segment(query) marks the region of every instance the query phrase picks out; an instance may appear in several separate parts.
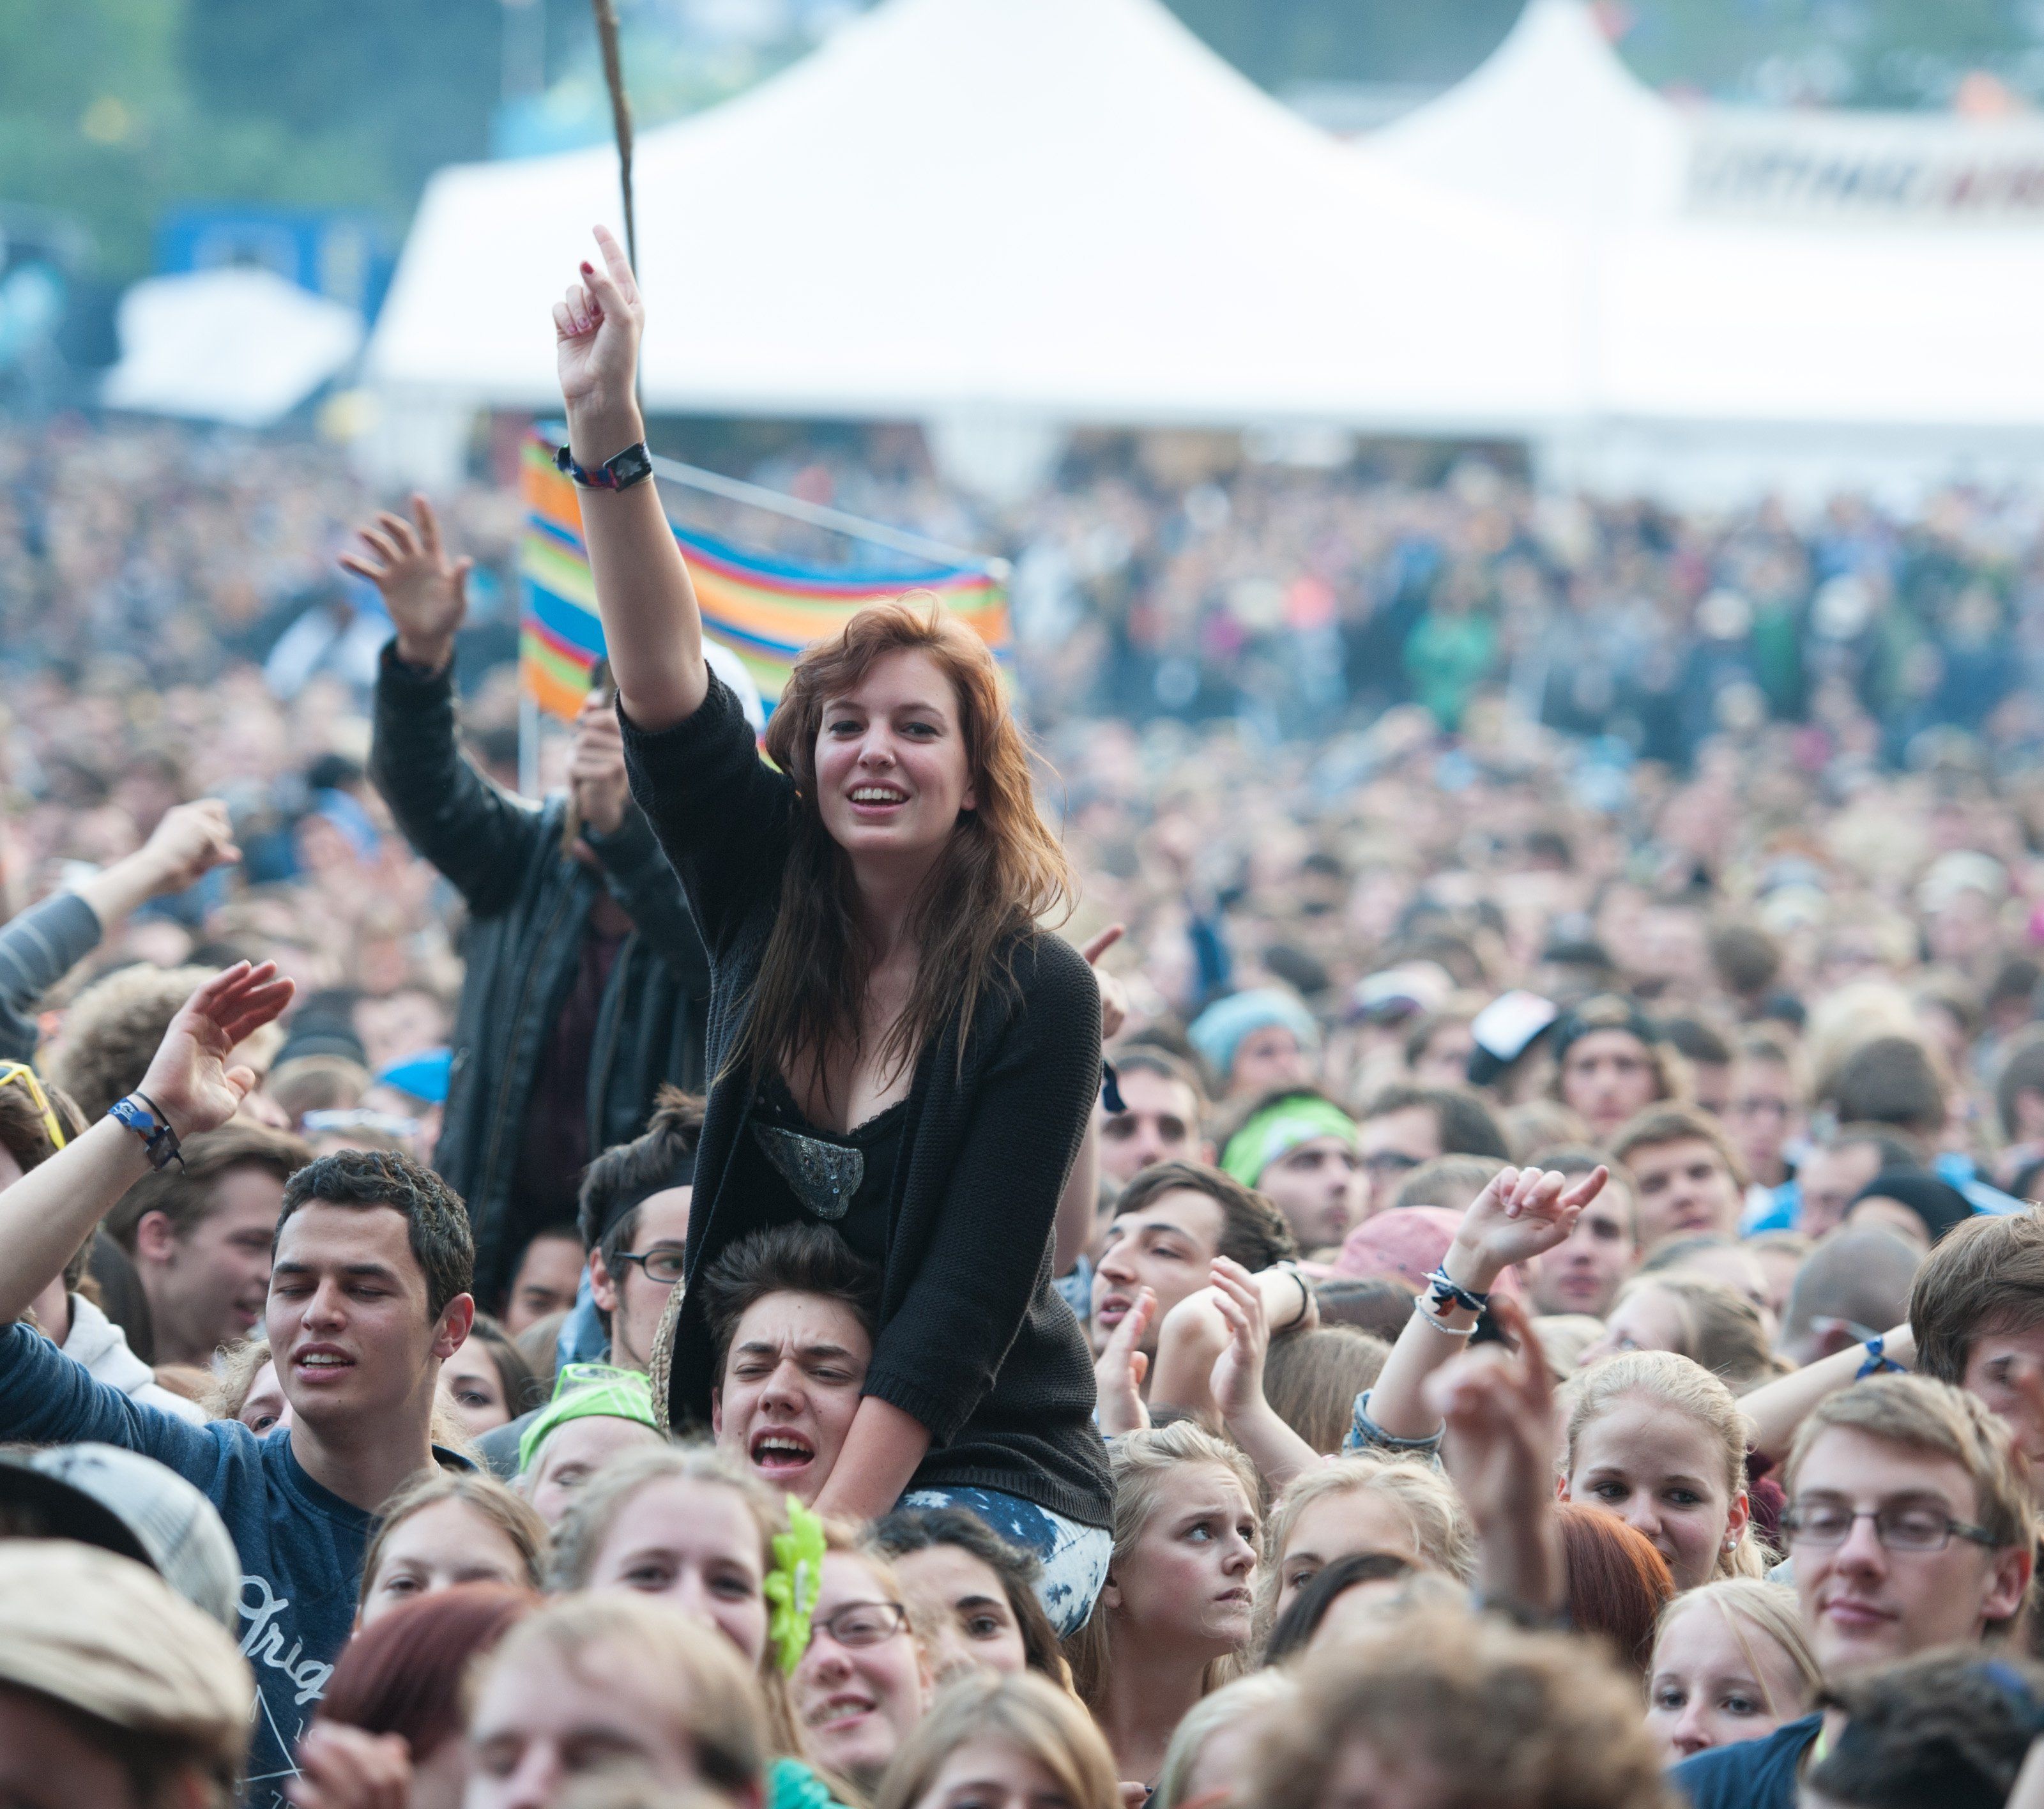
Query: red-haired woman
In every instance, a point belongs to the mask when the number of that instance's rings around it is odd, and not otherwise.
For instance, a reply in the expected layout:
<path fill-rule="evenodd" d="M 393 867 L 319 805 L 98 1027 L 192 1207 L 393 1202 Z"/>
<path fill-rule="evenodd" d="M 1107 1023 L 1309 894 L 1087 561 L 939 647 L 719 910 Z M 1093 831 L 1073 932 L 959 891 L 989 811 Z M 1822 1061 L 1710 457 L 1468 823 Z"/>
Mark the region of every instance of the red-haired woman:
<path fill-rule="evenodd" d="M 697 1155 L 686 1286 L 674 1300 L 669 1403 L 674 1421 L 709 1419 L 717 1377 L 694 1277 L 736 1239 L 763 1226 L 806 1218 L 829 1224 L 882 1270 L 882 1315 L 856 1416 L 816 1509 L 869 1519 L 896 1506 L 964 1505 L 1044 1561 L 1046 1608 L 1063 1630 L 1083 1622 L 1108 1561 L 1112 1503 L 1085 1339 L 1049 1284 L 1052 1227 L 1100 1081 L 1098 989 L 1084 959 L 1036 921 L 1069 898 L 1070 870 L 1034 804 L 1025 737 L 1005 707 L 985 643 L 935 608 L 876 605 L 800 659 L 769 724 L 764 764 L 732 694 L 709 670 L 692 584 L 651 484 L 632 386 L 644 309 L 621 251 L 599 230 L 601 257 L 554 309 L 571 458 L 584 489 L 583 524 L 619 700 L 631 784 L 686 889 L 714 963 L 708 1051 L 714 1078 Z M 770 1481 L 773 1452 L 743 1454 Z"/>

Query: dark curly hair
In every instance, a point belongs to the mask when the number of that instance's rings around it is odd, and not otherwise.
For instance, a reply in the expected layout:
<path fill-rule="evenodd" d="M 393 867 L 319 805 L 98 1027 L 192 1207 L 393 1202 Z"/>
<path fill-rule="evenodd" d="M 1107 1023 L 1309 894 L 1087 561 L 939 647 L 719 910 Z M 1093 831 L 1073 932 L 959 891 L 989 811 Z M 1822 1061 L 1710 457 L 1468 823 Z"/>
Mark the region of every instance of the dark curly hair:
<path fill-rule="evenodd" d="M 451 1300 L 472 1290 L 474 1247 L 464 1202 L 436 1172 L 401 1152 L 346 1150 L 321 1157 L 295 1171 L 286 1183 L 272 1247 L 273 1260 L 282 1228 L 296 1211 L 309 1201 L 360 1207 L 386 1207 L 402 1213 L 407 1222 L 409 1248 L 426 1278 L 430 1318 L 436 1319 Z"/>

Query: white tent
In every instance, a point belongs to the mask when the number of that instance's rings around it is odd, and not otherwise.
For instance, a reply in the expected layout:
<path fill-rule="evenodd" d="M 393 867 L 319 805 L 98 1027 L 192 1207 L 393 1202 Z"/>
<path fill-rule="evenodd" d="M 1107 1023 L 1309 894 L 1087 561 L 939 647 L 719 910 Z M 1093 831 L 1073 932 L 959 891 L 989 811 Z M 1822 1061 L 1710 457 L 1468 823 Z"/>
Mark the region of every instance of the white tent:
<path fill-rule="evenodd" d="M 1154 0 L 887 0 L 790 71 L 700 117 L 643 136 L 636 165 L 642 282 L 650 309 L 644 390 L 654 409 L 816 417 L 1223 425 L 1290 420 L 1425 431 L 1527 431 L 1570 410 L 1581 382 L 1570 356 L 1581 305 L 1555 233 L 1382 168 L 1335 144 L 1236 75 Z M 613 159 L 607 149 L 441 171 L 427 189 L 369 353 L 368 378 L 398 411 L 482 404 L 544 409 L 556 401 L 549 308 L 590 248 L 590 223 L 618 217 Z"/>
<path fill-rule="evenodd" d="M 126 290 L 118 306 L 117 327 L 122 356 L 102 381 L 102 401 L 107 407 L 259 427 L 278 421 L 343 370 L 361 350 L 364 323 L 353 309 L 305 291 L 265 269 L 225 268 L 143 280 Z"/>
<path fill-rule="evenodd" d="M 1528 215 L 1556 219 L 1590 231 L 1666 217 L 1677 209 L 1688 152 L 1689 135 L 1681 111 L 1639 81 L 1618 56 L 1582 0 L 1531 0 L 1512 29 L 1487 60 L 1462 83 L 1366 140 L 1368 152 L 1396 170 Z"/>
<path fill-rule="evenodd" d="M 1400 171 L 1554 228 L 1576 271 L 1580 386 L 1569 424 L 1538 436 L 1546 470 L 1557 478 L 1701 498 L 1730 497 L 1779 483 L 1812 493 L 1859 483 L 1919 485 L 1952 474 L 2044 475 L 2044 360 L 2035 356 L 2035 297 L 2044 293 L 2044 233 L 2009 213 L 1937 211 L 1922 196 L 1989 190 L 1994 170 L 2038 167 L 2036 129 L 1888 116 L 1805 116 L 1668 103 L 1631 75 L 1602 35 L 1585 0 L 1534 0 L 1487 62 L 1450 91 L 1364 141 L 1367 152 Z M 1892 190 L 1906 203 L 1883 209 L 1870 198 Z"/>

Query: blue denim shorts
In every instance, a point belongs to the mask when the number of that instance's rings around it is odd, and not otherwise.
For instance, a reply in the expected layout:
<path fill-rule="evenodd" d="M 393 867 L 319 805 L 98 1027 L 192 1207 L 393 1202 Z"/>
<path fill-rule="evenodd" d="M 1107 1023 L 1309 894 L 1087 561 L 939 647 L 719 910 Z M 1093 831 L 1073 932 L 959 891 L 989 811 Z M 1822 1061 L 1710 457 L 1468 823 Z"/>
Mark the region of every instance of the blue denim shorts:
<path fill-rule="evenodd" d="M 1085 1527 L 1027 1500 L 1005 1492 L 974 1488 L 940 1488 L 911 1490 L 897 1504 L 902 1509 L 959 1508 L 974 1514 L 1003 1539 L 1035 1555 L 1042 1566 L 1036 1591 L 1054 1630 L 1061 1640 L 1069 1638 L 1086 1622 L 1106 1579 L 1112 1549 L 1112 1535 L 1108 1530 Z"/>

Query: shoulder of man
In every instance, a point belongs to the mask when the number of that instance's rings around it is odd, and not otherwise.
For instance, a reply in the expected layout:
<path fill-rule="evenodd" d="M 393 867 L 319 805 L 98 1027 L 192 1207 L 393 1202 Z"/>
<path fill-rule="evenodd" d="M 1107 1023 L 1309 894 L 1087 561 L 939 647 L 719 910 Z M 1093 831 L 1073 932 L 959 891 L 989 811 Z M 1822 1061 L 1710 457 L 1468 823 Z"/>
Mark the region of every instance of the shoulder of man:
<path fill-rule="evenodd" d="M 1797 1773 L 1803 1757 L 1822 1726 L 1822 1715 L 1812 1715 L 1785 1724 L 1768 1737 L 1712 1749 L 1680 1762 L 1669 1771 L 1669 1779 L 1695 1809 L 1795 1809 L 1798 1792 Z"/>

